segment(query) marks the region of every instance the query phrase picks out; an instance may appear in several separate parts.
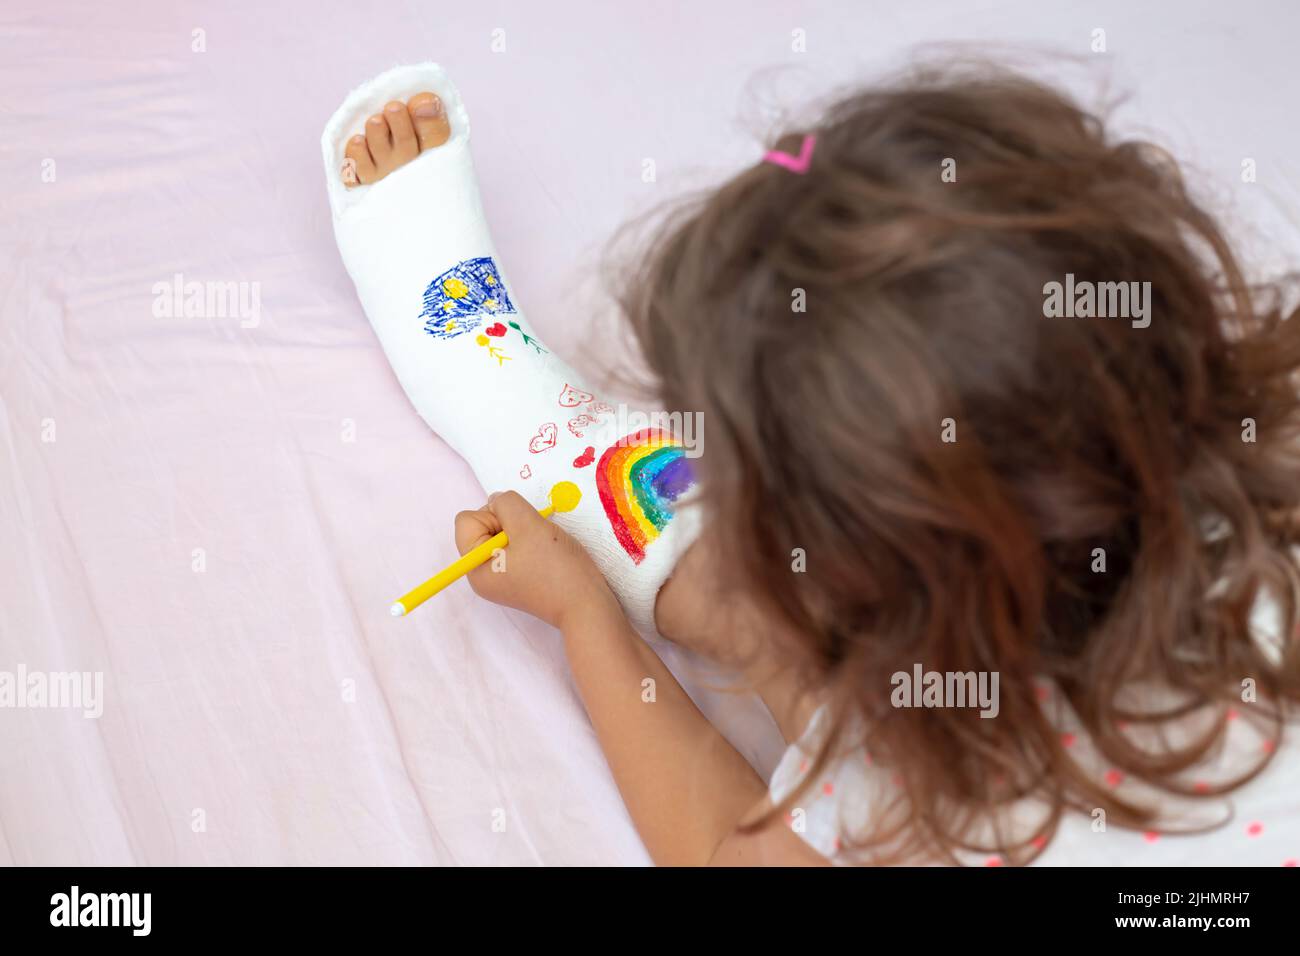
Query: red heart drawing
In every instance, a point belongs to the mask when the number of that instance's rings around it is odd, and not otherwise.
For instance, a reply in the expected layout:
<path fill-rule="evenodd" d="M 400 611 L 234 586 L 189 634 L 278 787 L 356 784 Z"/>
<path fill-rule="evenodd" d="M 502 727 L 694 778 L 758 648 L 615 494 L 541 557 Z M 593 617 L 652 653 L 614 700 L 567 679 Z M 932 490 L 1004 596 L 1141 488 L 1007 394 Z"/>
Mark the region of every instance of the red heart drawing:
<path fill-rule="evenodd" d="M 594 462 L 594 447 L 588 446 L 584 451 L 582 455 L 573 460 L 573 467 L 578 468 L 586 467 Z"/>
<path fill-rule="evenodd" d="M 567 408 L 576 407 L 581 404 L 592 401 L 594 397 L 592 394 L 579 390 L 566 383 L 559 397 L 559 405 Z"/>
<path fill-rule="evenodd" d="M 484 330 L 487 335 L 495 337 L 501 337 L 505 335 L 507 331 L 506 325 L 498 322 Z"/>
<path fill-rule="evenodd" d="M 580 439 L 584 437 L 583 433 L 581 429 L 597 423 L 596 419 L 584 413 L 570 419 L 567 423 L 568 430 L 576 437 Z"/>
<path fill-rule="evenodd" d="M 547 423 L 542 425 L 537 433 L 531 440 L 529 446 L 530 452 L 536 454 L 554 447 L 557 439 L 557 426 L 553 423 Z"/>
<path fill-rule="evenodd" d="M 525 465 L 519 472 L 520 478 L 525 480 L 531 477 L 531 468 L 529 465 Z"/>

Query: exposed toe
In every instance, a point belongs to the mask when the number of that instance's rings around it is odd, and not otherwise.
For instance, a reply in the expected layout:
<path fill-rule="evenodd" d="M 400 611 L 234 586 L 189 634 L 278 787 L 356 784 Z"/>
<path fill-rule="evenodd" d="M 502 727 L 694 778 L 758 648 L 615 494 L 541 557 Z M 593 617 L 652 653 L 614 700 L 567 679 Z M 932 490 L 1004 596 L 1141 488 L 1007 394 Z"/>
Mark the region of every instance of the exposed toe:
<path fill-rule="evenodd" d="M 411 117 L 405 104 L 394 100 L 385 106 L 384 114 L 390 130 L 393 147 L 394 157 L 399 165 L 415 158 L 421 152 Z"/>
<path fill-rule="evenodd" d="M 444 105 L 438 96 L 431 92 L 422 92 L 412 97 L 408 102 L 409 113 L 420 147 L 421 151 L 434 148 L 443 144 L 450 138 L 450 128 Z"/>
<path fill-rule="evenodd" d="M 378 176 L 364 136 L 356 135 L 349 140 L 346 146 L 342 174 L 343 182 L 350 187 L 373 182 Z"/>
<path fill-rule="evenodd" d="M 377 114 L 370 117 L 365 124 L 365 138 L 379 176 L 384 176 L 394 168 L 393 156 L 393 146 L 388 124 L 382 115 Z"/>

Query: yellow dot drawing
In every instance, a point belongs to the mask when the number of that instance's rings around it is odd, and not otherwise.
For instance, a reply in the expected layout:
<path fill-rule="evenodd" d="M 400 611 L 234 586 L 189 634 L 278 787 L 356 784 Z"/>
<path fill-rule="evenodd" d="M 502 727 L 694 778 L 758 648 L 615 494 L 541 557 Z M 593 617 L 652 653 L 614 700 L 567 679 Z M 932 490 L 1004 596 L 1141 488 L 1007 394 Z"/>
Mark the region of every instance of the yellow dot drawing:
<path fill-rule="evenodd" d="M 455 306 L 453 302 L 446 302 L 442 304 L 444 311 L 451 311 Z"/>
<path fill-rule="evenodd" d="M 496 284 L 496 280 L 494 276 L 489 275 L 484 280 L 487 285 L 492 286 Z"/>
<path fill-rule="evenodd" d="M 443 288 L 447 295 L 454 299 L 459 299 L 463 298 L 468 294 L 469 290 L 468 286 L 461 280 L 453 277 L 443 281 Z"/>
<path fill-rule="evenodd" d="M 484 346 L 488 345 L 489 340 L 486 335 L 481 334 L 476 337 L 476 343 L 480 346 Z"/>
<path fill-rule="evenodd" d="M 454 330 L 457 326 L 454 320 L 448 320 L 445 324 L 444 329 L 449 332 Z"/>
<path fill-rule="evenodd" d="M 495 310 L 497 306 L 497 301 L 494 299 L 487 299 L 484 303 L 485 308 L 489 310 Z"/>

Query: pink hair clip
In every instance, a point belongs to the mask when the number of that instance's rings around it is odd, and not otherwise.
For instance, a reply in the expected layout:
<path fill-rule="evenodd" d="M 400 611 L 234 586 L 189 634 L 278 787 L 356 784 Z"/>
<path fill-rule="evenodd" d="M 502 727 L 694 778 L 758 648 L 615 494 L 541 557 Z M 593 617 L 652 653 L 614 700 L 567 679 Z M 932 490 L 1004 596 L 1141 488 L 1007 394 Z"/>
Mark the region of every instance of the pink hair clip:
<path fill-rule="evenodd" d="M 808 172 L 816 141 L 815 135 L 809 134 L 804 136 L 800 150 L 797 156 L 775 149 L 768 152 L 764 155 L 763 160 L 783 167 L 798 175 L 803 175 Z"/>

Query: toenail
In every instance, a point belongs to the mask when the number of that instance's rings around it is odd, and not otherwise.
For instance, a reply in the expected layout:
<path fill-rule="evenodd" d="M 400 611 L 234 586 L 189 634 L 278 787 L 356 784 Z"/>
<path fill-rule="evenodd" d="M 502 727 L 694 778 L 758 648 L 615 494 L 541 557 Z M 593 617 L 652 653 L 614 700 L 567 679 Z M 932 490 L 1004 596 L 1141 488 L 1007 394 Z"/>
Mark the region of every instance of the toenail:
<path fill-rule="evenodd" d="M 350 185 L 358 184 L 358 179 L 356 171 L 356 162 L 349 157 L 343 163 L 341 172 L 343 183 Z"/>
<path fill-rule="evenodd" d="M 396 113 L 402 110 L 403 106 L 398 103 L 390 103 L 385 107 L 386 111 L 392 113 Z"/>
<path fill-rule="evenodd" d="M 437 99 L 422 103 L 415 108 L 414 114 L 421 117 L 431 118 L 435 118 L 443 115 L 443 107 L 441 101 Z"/>
<path fill-rule="evenodd" d="M 364 137 L 360 135 L 355 135 L 357 136 L 352 137 L 351 142 L 354 145 L 360 145 L 365 142 Z"/>

